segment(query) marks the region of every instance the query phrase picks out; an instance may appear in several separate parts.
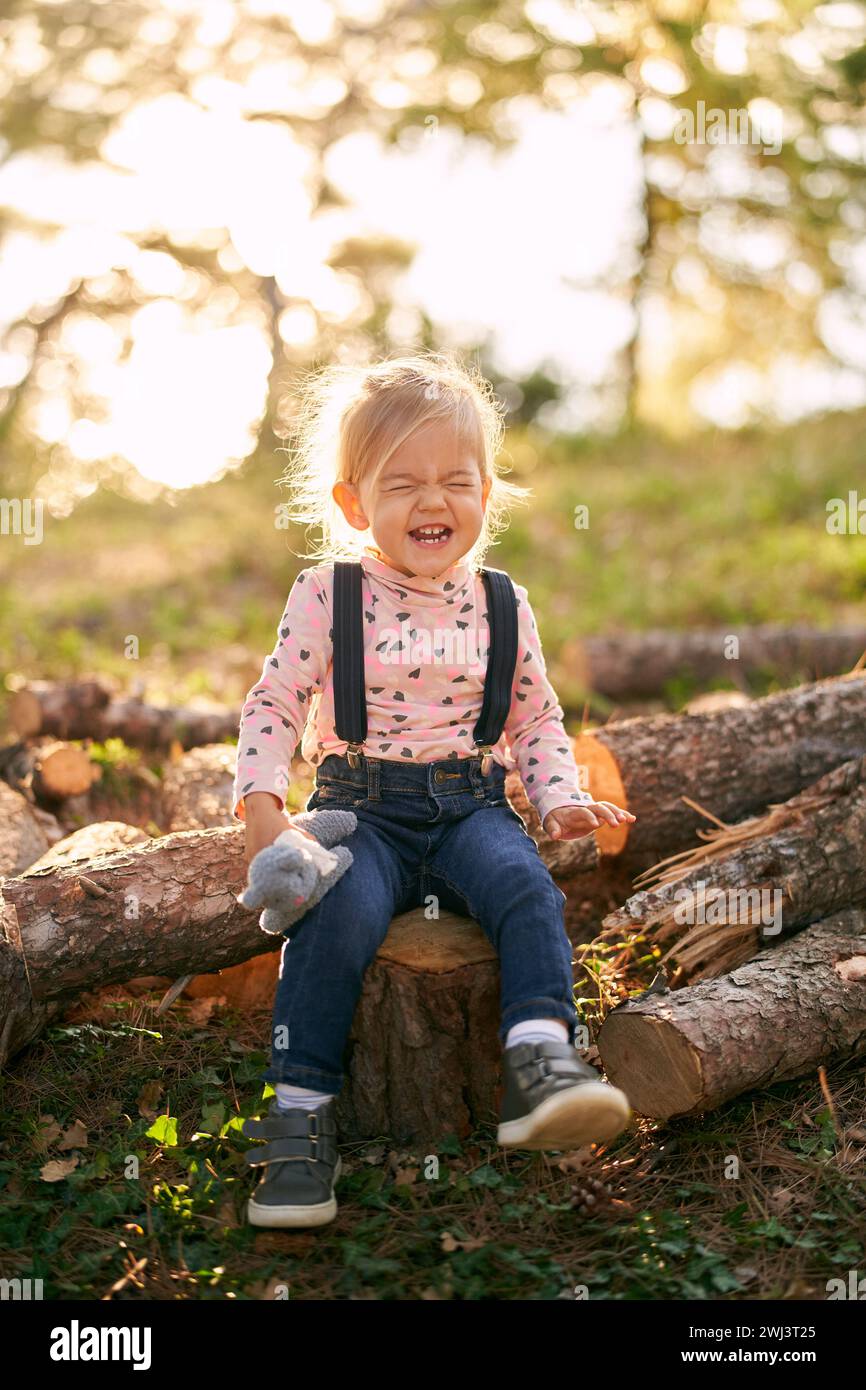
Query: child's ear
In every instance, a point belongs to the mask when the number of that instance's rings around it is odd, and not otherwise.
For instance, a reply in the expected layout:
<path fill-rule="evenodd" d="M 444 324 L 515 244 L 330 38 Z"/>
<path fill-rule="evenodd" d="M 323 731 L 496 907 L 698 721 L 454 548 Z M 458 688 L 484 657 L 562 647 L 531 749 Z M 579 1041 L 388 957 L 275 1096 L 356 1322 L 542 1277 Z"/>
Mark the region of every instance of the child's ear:
<path fill-rule="evenodd" d="M 483 480 L 482 487 L 482 509 L 485 509 L 486 507 L 492 486 L 493 480 L 490 475 Z"/>
<path fill-rule="evenodd" d="M 369 530 L 369 522 L 364 512 L 356 490 L 352 484 L 341 481 L 333 485 L 332 496 L 337 503 L 348 523 L 357 530 Z"/>

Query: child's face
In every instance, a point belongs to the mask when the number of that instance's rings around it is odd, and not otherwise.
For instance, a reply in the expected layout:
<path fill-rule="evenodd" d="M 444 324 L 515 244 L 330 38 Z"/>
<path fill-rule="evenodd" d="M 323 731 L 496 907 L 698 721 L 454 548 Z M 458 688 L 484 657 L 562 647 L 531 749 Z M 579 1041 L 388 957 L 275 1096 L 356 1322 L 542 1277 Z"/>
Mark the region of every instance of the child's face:
<path fill-rule="evenodd" d="M 388 564 L 405 574 L 435 577 L 468 553 L 479 536 L 492 481 L 481 479 L 480 460 L 470 445 L 460 439 L 447 422 L 433 421 L 421 427 L 395 451 L 373 484 L 363 479 L 358 487 L 338 482 L 333 494 L 350 524 L 361 531 L 369 528 L 373 542 Z"/>

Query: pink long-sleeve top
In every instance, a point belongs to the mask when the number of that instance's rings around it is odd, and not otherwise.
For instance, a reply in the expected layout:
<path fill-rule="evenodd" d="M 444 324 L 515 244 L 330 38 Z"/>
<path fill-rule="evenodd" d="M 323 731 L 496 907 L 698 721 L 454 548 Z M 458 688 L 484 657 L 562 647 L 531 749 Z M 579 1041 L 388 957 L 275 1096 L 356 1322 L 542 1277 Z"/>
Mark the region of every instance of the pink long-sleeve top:
<path fill-rule="evenodd" d="M 361 557 L 368 734 L 362 751 L 373 758 L 422 762 L 475 755 L 472 730 L 480 715 L 489 642 L 486 594 L 481 574 L 462 561 L 433 578 L 403 575 L 368 550 Z M 245 796 L 267 791 L 284 801 L 292 756 L 300 739 L 303 758 L 314 767 L 331 754 L 344 754 L 348 745 L 335 731 L 332 675 L 333 563 L 325 563 L 301 570 L 292 586 L 279 626 L 275 647 L 264 663 L 261 678 L 248 692 L 241 716 L 232 815 L 243 821 Z M 491 756 L 509 771 L 518 768 L 528 797 L 542 818 L 554 808 L 593 800 L 582 790 L 555 692 L 548 680 L 537 628 L 525 588 L 515 583 L 518 605 L 518 650 L 509 717 Z"/>

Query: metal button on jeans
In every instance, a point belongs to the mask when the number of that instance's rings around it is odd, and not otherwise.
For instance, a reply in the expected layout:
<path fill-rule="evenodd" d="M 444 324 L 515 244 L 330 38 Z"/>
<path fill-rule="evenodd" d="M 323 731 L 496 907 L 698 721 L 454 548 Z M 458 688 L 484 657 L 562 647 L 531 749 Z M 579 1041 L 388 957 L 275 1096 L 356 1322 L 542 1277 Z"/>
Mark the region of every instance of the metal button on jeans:
<path fill-rule="evenodd" d="M 445 781 L 447 775 L 444 771 L 440 769 L 434 773 L 434 779 L 437 783 L 441 783 Z"/>

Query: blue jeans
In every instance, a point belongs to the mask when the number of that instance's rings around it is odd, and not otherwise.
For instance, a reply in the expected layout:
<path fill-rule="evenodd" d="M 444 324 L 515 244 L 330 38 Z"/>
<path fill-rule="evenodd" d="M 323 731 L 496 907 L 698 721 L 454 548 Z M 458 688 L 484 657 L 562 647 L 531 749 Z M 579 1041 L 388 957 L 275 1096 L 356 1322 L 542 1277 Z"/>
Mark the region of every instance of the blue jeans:
<path fill-rule="evenodd" d="M 573 1001 L 572 949 L 564 925 L 564 895 L 554 883 L 520 817 L 506 804 L 504 769 L 496 763 L 482 776 L 479 758 L 451 759 L 416 765 L 364 758 L 355 770 L 343 756 L 330 755 L 321 763 L 307 809 L 334 807 L 354 811 L 359 825 L 346 841 L 355 862 L 322 900 L 289 929 L 283 948 L 274 1006 L 271 1063 L 263 1078 L 337 1095 L 343 1084 L 344 1051 L 366 972 L 385 936 L 392 917 L 420 905 L 433 893 L 442 908 L 475 918 L 498 954 L 501 980 L 501 1042 L 512 1025 L 534 1017 L 563 1019 L 574 1043 L 577 1016 Z"/>

